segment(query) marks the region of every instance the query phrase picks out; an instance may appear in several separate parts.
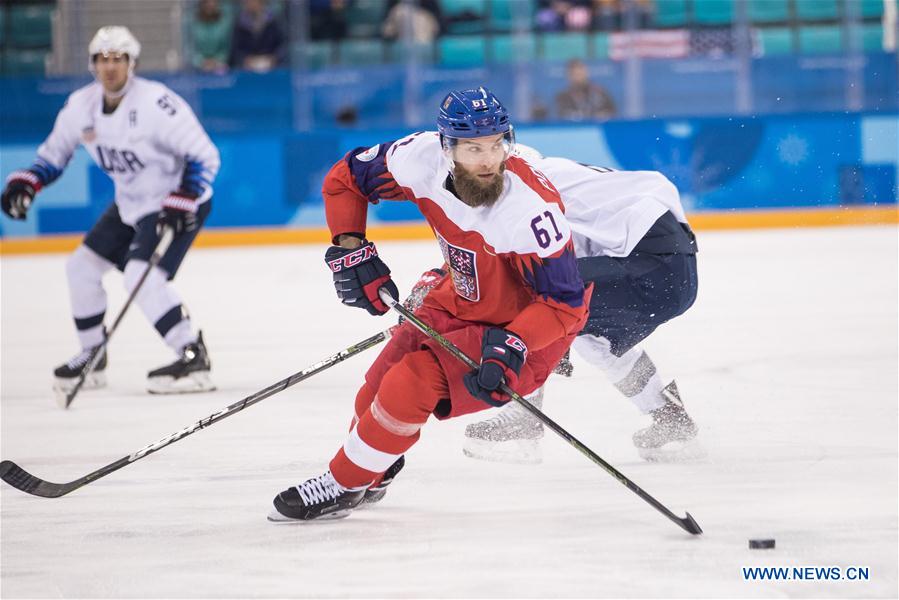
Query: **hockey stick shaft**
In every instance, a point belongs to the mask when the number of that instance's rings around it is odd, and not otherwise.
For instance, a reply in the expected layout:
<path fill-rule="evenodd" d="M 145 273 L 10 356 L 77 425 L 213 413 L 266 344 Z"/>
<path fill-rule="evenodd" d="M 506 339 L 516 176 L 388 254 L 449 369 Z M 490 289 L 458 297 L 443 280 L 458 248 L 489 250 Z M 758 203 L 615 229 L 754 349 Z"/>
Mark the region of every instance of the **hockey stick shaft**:
<path fill-rule="evenodd" d="M 685 518 L 679 517 L 580 441 L 520 395 L 503 383 L 499 389 L 528 411 L 550 429 L 596 464 L 601 467 L 626 487 L 687 532 L 695 535 L 703 533 L 701 528 L 688 512 Z M 472 369 L 477 369 L 480 365 L 452 343 L 393 298 L 387 291 L 382 288 L 378 292 L 382 301 L 396 311 L 423 333 L 435 341 L 455 357 Z"/>
<path fill-rule="evenodd" d="M 83 368 L 75 385 L 65 396 L 64 408 L 68 409 L 89 375 L 100 362 L 105 354 L 107 345 L 120 323 L 148 277 L 152 269 L 157 266 L 173 240 L 174 233 L 171 227 L 166 227 L 161 236 L 146 267 L 134 288 L 129 295 L 125 303 L 107 332 L 102 343 L 94 351 L 89 360 Z"/>
<path fill-rule="evenodd" d="M 138 450 L 85 476 L 70 482 L 61 484 L 49 482 L 33 476 L 13 462 L 6 460 L 0 462 L 0 479 L 19 490 L 33 495 L 50 498 L 60 497 L 116 471 L 202 429 L 210 426 L 246 408 L 282 391 L 378 344 L 389 338 L 392 328 L 376 334 L 296 373 L 212 414 L 184 428 Z"/>

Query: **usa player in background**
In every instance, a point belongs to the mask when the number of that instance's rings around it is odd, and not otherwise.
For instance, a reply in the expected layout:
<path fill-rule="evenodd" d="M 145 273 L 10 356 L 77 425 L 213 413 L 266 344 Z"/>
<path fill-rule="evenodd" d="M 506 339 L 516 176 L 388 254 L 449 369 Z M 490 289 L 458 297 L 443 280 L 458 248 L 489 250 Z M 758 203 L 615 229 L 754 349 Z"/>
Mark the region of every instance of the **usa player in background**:
<path fill-rule="evenodd" d="M 578 273 L 569 226 L 564 216 L 559 194 L 548 180 L 519 157 L 512 155 L 514 136 L 507 111 L 491 91 L 482 88 L 449 93 L 440 106 L 437 132 L 419 132 L 397 141 L 351 151 L 330 170 L 323 187 L 326 214 L 334 245 L 325 254 L 342 302 L 380 316 L 389 310 L 377 295 L 382 286 L 397 297 L 390 273 L 371 242 L 365 239 L 367 205 L 384 199 L 413 201 L 432 228 L 450 273 L 426 298 L 416 314 L 466 353 L 481 360 L 479 368 L 471 371 L 407 322 L 400 326 L 367 373 L 357 396 L 351 432 L 324 472 L 276 495 L 271 520 L 280 521 L 342 518 L 364 502 L 377 502 L 404 464 L 404 453 L 417 442 L 422 427 L 431 416 L 446 419 L 504 404 L 510 399 L 497 391 L 503 379 L 518 393 L 528 394 L 541 386 L 585 323 L 590 294 Z"/>
<path fill-rule="evenodd" d="M 621 171 L 585 165 L 561 157 L 544 157 L 534 149 L 518 144 L 517 151 L 549 178 L 560 193 L 571 229 L 581 278 L 595 284 L 586 325 L 571 346 L 591 364 L 600 368 L 614 384 L 640 411 L 651 416 L 653 424 L 635 433 L 632 440 L 640 455 L 647 460 L 679 460 L 701 456 L 704 452 L 695 439 L 699 430 L 685 408 L 675 381 L 664 383 L 652 359 L 638 345 L 660 325 L 684 313 L 694 302 L 698 287 L 695 237 L 689 226 L 676 187 L 660 173 L 652 171 Z M 513 463 L 538 463 L 541 459 L 539 441 L 543 436 L 543 424 L 513 403 L 492 418 L 467 425 L 463 450 L 469 457 Z M 542 389 L 528 400 L 541 408 L 543 396 Z"/>
<path fill-rule="evenodd" d="M 162 227 L 171 227 L 176 236 L 156 267 L 152 269 L 135 300 L 150 323 L 178 357 L 176 361 L 148 373 L 148 391 L 155 393 L 195 392 L 215 389 L 209 377 L 211 365 L 201 332 L 195 331 L 180 298 L 170 283 L 211 209 L 212 184 L 220 165 L 219 153 L 185 101 L 163 84 L 137 77 L 134 72 L 140 53 L 140 44 L 127 28 L 119 26 L 102 27 L 89 44 L 89 67 L 96 81 L 72 93 L 57 117 L 53 130 L 38 150 L 33 166 L 9 174 L 2 195 L 2 211 L 13 219 L 24 219 L 37 193 L 60 176 L 80 143 L 115 183 L 115 198 L 68 260 L 66 267 L 72 311 L 81 351 L 54 371 L 56 388 L 64 392 L 71 390 L 94 349 L 103 342 L 107 296 L 102 284 L 102 275 L 115 266 L 124 272 L 124 285 L 129 292 L 135 288 L 160 238 Z M 106 356 L 84 383 L 85 390 L 105 386 Z"/>

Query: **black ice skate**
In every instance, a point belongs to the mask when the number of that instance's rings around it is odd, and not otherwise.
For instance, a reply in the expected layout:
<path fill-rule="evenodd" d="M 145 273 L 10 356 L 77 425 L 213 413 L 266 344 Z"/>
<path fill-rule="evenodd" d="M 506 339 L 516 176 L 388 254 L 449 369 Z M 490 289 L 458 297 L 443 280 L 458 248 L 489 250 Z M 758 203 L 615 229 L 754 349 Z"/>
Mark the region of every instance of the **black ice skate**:
<path fill-rule="evenodd" d="M 68 394 L 76 385 L 84 368 L 93 357 L 94 353 L 99 350 L 100 346 L 83 350 L 66 363 L 58 367 L 54 371 L 55 380 L 53 389 L 60 394 Z M 81 389 L 85 390 L 102 388 L 106 386 L 105 369 L 107 365 L 107 358 L 105 350 L 100 360 L 93 370 L 87 375 Z"/>
<path fill-rule="evenodd" d="M 405 462 L 404 456 L 400 456 L 387 470 L 383 475 L 381 480 L 371 485 L 365 492 L 363 499 L 363 506 L 374 504 L 382 500 L 386 494 L 387 488 L 392 482 L 399 472 L 403 469 Z"/>
<path fill-rule="evenodd" d="M 345 519 L 363 500 L 367 486 L 354 489 L 345 489 L 337 483 L 329 470 L 322 475 L 308 480 L 277 495 L 273 502 L 275 509 L 268 517 L 268 521 L 279 522 Z"/>
<path fill-rule="evenodd" d="M 211 391 L 216 389 L 209 376 L 211 368 L 211 364 L 201 331 L 196 342 L 185 346 L 179 359 L 168 365 L 149 372 L 148 377 L 148 392 L 156 394 L 166 394 L 189 393 Z"/>
<path fill-rule="evenodd" d="M 469 457 L 483 460 L 519 464 L 539 464 L 542 460 L 540 441 L 544 434 L 543 424 L 524 408 L 515 402 L 509 402 L 500 412 L 490 419 L 466 425 L 463 453 Z M 543 398 L 543 387 L 525 399 L 538 408 L 542 408 Z"/>
<path fill-rule="evenodd" d="M 651 461 L 675 461 L 701 457 L 705 453 L 695 439 L 698 433 L 698 428 L 685 409 L 675 382 L 673 381 L 661 391 L 666 403 L 663 406 L 650 412 L 653 422 L 649 427 L 637 431 L 633 436 L 633 442 L 642 458 Z"/>

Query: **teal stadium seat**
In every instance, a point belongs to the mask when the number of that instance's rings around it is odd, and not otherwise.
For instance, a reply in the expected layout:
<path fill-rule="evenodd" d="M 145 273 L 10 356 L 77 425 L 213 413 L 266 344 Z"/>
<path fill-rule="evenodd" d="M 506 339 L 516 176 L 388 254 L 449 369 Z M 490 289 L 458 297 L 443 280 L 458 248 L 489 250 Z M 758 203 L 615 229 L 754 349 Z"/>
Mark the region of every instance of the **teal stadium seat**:
<path fill-rule="evenodd" d="M 605 60 L 609 58 L 609 35 L 606 33 L 596 33 L 591 36 L 592 48 L 592 55 L 594 59 L 601 60 Z"/>
<path fill-rule="evenodd" d="M 502 34 L 492 36 L 490 44 L 491 51 L 490 54 L 492 63 L 513 63 L 518 61 L 529 62 L 533 61 L 536 57 L 536 36 L 531 32 L 527 32 L 519 36 L 515 34 Z"/>
<path fill-rule="evenodd" d="M 706 26 L 720 26 L 729 25 L 733 20 L 733 4 L 734 0 L 694 0 L 693 5 L 693 19 L 696 24 Z"/>
<path fill-rule="evenodd" d="M 487 0 L 439 0 L 444 19 L 448 23 L 446 31 L 450 34 L 475 34 L 484 33 L 487 14 Z"/>
<path fill-rule="evenodd" d="M 410 58 L 413 54 L 420 64 L 431 64 L 435 62 L 436 54 L 436 45 L 432 43 L 417 43 L 407 44 L 401 41 L 388 44 L 387 49 L 388 62 L 395 63 L 404 62 Z"/>
<path fill-rule="evenodd" d="M 484 36 L 478 35 L 457 36 L 447 35 L 439 39 L 440 64 L 450 66 L 467 66 L 484 64 L 486 58 L 486 40 Z"/>
<path fill-rule="evenodd" d="M 865 52 L 879 52 L 883 51 L 883 26 L 879 23 L 867 23 L 861 25 L 862 47 Z"/>
<path fill-rule="evenodd" d="M 381 32 L 381 25 L 386 15 L 386 0 L 355 0 L 349 2 L 346 11 L 347 33 L 350 37 L 368 38 L 379 37 Z"/>
<path fill-rule="evenodd" d="M 338 49 L 339 63 L 346 66 L 359 66 L 376 64 L 380 64 L 384 62 L 384 45 L 382 41 L 378 39 L 347 39 L 339 42 Z"/>
<path fill-rule="evenodd" d="M 844 48 L 843 39 L 843 33 L 841 27 L 837 25 L 821 25 L 819 26 L 805 26 L 800 28 L 799 35 L 799 44 L 800 52 L 806 54 L 819 54 L 838 53 L 843 52 Z"/>
<path fill-rule="evenodd" d="M 686 0 L 657 0 L 654 21 L 655 26 L 663 28 L 675 28 L 684 27 L 688 21 Z"/>
<path fill-rule="evenodd" d="M 762 54 L 766 56 L 782 55 L 794 53 L 794 39 L 793 30 L 788 27 L 773 27 L 771 28 L 762 28 L 758 30 L 759 41 Z"/>
<path fill-rule="evenodd" d="M 884 10 L 884 0 L 861 0 L 861 16 L 864 18 L 881 18 Z"/>
<path fill-rule="evenodd" d="M 514 30 L 516 19 L 521 19 L 525 29 L 530 29 L 534 21 L 535 9 L 535 0 L 489 0 L 489 30 L 497 32 L 504 32 Z"/>
<path fill-rule="evenodd" d="M 542 36 L 542 59 L 548 61 L 565 61 L 576 58 L 581 59 L 587 59 L 588 55 L 588 39 L 587 34 L 571 32 L 565 33 L 547 33 Z"/>
<path fill-rule="evenodd" d="M 301 64 L 301 60 L 305 60 L 306 68 L 313 69 L 319 69 L 328 66 L 334 62 L 334 44 L 330 41 L 308 41 L 304 44 L 298 42 L 293 44 L 292 49 L 292 63 L 296 68 Z"/>
<path fill-rule="evenodd" d="M 789 21 L 790 14 L 788 0 L 750 0 L 748 7 L 748 15 L 751 22 L 756 23 L 780 23 Z"/>
<path fill-rule="evenodd" d="M 26 4 L 9 6 L 8 23 L 8 44 L 13 47 L 20 48 L 49 48 L 52 44 L 52 36 L 51 15 L 54 9 L 53 5 L 37 4 Z"/>
<path fill-rule="evenodd" d="M 837 20 L 841 16 L 837 0 L 794 0 L 797 18 L 800 22 Z M 853 2 L 859 0 L 849 0 Z"/>
<path fill-rule="evenodd" d="M 9 75 L 32 76 L 40 76 L 45 74 L 45 60 L 47 53 L 45 50 L 35 49 L 7 49 L 3 54 L 2 64 L 4 74 Z"/>

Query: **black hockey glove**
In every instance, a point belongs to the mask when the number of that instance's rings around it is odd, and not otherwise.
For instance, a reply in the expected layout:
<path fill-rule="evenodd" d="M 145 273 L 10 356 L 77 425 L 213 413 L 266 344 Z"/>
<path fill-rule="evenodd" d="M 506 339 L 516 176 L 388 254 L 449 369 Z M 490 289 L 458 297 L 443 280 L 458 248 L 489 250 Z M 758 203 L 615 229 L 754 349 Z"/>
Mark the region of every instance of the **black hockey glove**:
<path fill-rule="evenodd" d="M 464 382 L 466 388 L 472 396 L 492 406 L 502 406 L 511 399 L 498 390 L 503 382 L 512 387 L 516 383 L 527 356 L 527 347 L 519 336 L 505 329 L 492 327 L 485 330 L 482 342 L 482 354 L 479 368 L 465 375 Z"/>
<path fill-rule="evenodd" d="M 2 211 L 10 217 L 17 220 L 25 220 L 29 208 L 35 196 L 42 186 L 40 179 L 32 171 L 26 170 L 12 172 L 7 178 L 5 187 L 0 198 L 0 204 L 2 204 Z"/>
<path fill-rule="evenodd" d="M 197 196 L 183 192 L 175 192 L 166 197 L 162 203 L 162 207 L 157 220 L 157 231 L 160 235 L 165 227 L 171 227 L 175 236 L 196 230 L 198 224 L 196 215 L 198 206 Z"/>
<path fill-rule="evenodd" d="M 374 243 L 363 240 L 362 246 L 352 249 L 332 245 L 326 253 L 325 262 L 332 271 L 335 288 L 342 303 L 349 306 L 363 308 L 373 315 L 384 315 L 389 309 L 380 298 L 377 290 L 384 286 L 394 299 L 398 298 L 398 290 L 390 275 L 390 271 L 386 265 L 379 257 Z"/>

